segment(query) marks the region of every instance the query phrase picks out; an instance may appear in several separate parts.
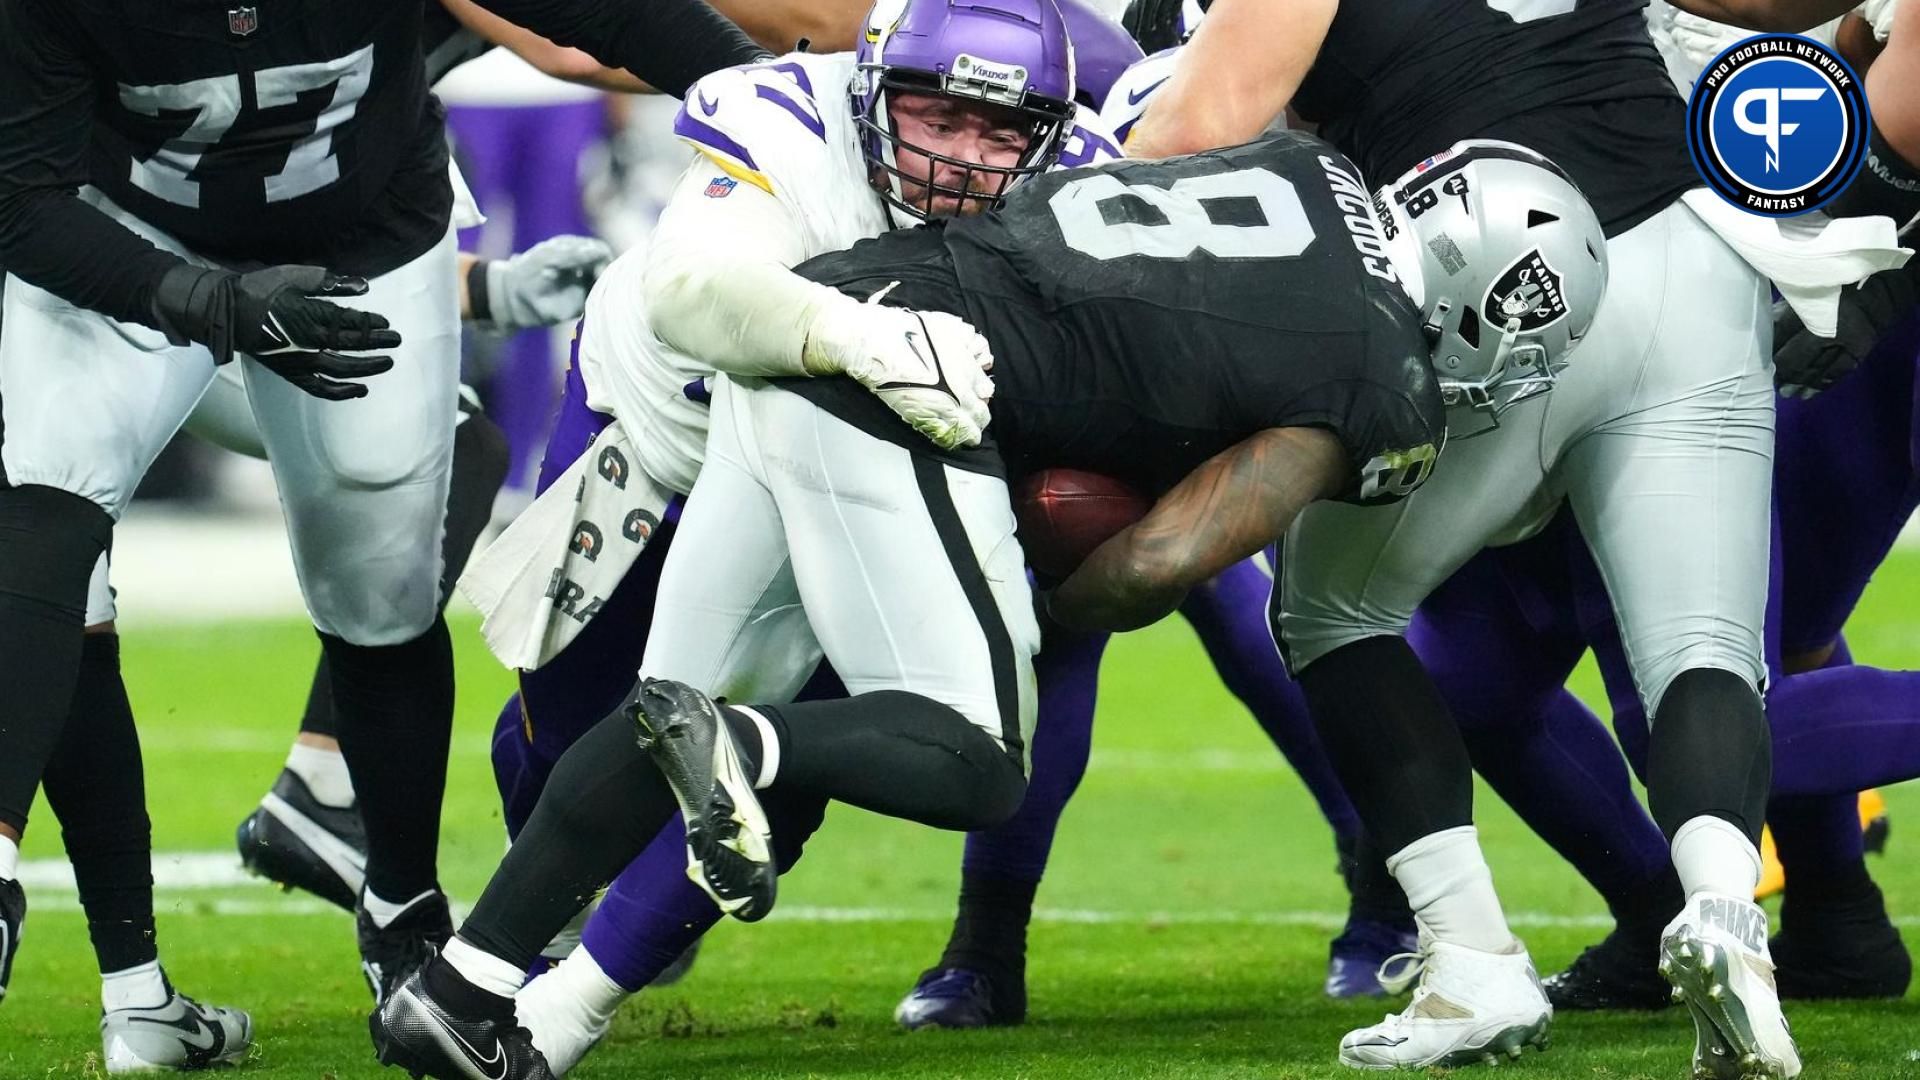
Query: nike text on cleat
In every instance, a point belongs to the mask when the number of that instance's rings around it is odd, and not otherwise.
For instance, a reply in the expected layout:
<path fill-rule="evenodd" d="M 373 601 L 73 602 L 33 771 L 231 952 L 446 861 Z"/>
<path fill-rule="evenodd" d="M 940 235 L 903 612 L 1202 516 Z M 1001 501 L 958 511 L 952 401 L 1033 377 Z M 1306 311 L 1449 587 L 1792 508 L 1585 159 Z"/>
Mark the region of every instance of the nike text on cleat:
<path fill-rule="evenodd" d="M 169 983 L 170 998 L 159 1007 L 119 1009 L 104 1013 L 100 1022 L 105 1069 L 110 1075 L 157 1070 L 195 1070 L 239 1061 L 247 1055 L 252 1045 L 252 1021 L 245 1011 L 201 1004 L 173 990 Z"/>
<path fill-rule="evenodd" d="M 363 972 L 377 1008 L 395 988 L 405 981 L 446 943 L 453 931 L 449 907 L 445 895 L 436 891 L 416 899 L 384 928 L 378 926 L 364 907 L 356 912 L 356 927 Z"/>
<path fill-rule="evenodd" d="M 1426 940 L 1421 951 L 1425 958 L 1411 1002 L 1401 1013 L 1385 1017 L 1380 1024 L 1350 1032 L 1340 1043 L 1339 1061 L 1349 1067 L 1374 1070 L 1461 1066 L 1518 1057 L 1529 1047 L 1544 1050 L 1548 1045 L 1552 1013 L 1526 952 L 1492 953 Z"/>
<path fill-rule="evenodd" d="M 383 1064 L 401 1067 L 415 1077 L 428 1076 L 441 1080 L 552 1080 L 553 1075 L 525 1029 L 513 1024 L 510 1002 L 505 1017 L 462 1014 L 432 994 L 421 971 L 415 971 L 368 1019 L 377 1058 Z"/>
<path fill-rule="evenodd" d="M 272 880 L 285 889 L 301 888 L 349 911 L 353 910 L 364 881 L 366 855 L 365 831 L 356 807 L 334 808 L 319 802 L 298 774 L 284 769 L 269 792 L 236 832 L 236 844 L 243 863 L 249 871 Z"/>
<path fill-rule="evenodd" d="M 717 705 L 706 695 L 683 683 L 657 679 L 641 679 L 621 709 L 635 727 L 638 745 L 649 753 L 668 782 L 684 815 L 689 856 L 688 876 L 713 898 L 722 911 L 746 922 L 763 918 L 774 905 L 778 877 L 772 859 L 769 827 L 731 733 Z"/>
<path fill-rule="evenodd" d="M 17 880 L 0 880 L 0 1002 L 4 1002 L 11 978 L 13 963 L 19 946 L 26 913 L 26 902 L 24 892 Z"/>
<path fill-rule="evenodd" d="M 1690 897 L 1679 915 L 1669 924 L 1661 939 L 1659 970 L 1673 986 L 1675 998 L 1685 1003 L 1695 1024 L 1697 1037 L 1693 1065 L 1694 1080 L 1790 1080 L 1801 1072 L 1800 1059 L 1779 1004 L 1771 958 L 1766 947 L 1766 913 L 1745 898 L 1702 893 Z"/>

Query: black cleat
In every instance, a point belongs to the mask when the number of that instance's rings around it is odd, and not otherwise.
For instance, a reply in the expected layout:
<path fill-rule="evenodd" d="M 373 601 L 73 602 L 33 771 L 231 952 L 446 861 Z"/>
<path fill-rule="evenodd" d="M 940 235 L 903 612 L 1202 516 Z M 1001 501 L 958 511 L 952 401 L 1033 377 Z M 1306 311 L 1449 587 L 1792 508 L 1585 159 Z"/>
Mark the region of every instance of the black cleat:
<path fill-rule="evenodd" d="M 1912 977 L 1912 960 L 1899 931 L 1891 924 L 1880 889 L 1869 880 L 1864 891 L 1852 896 L 1832 898 L 1797 895 L 1789 883 L 1780 913 L 1781 930 L 1769 944 L 1781 999 L 1897 999 L 1904 996 Z"/>
<path fill-rule="evenodd" d="M 650 754 L 671 787 L 684 815 L 689 856 L 688 876 L 713 898 L 722 911 L 744 921 L 759 921 L 773 908 L 778 874 L 772 858 L 769 827 L 729 728 L 713 699 L 690 686 L 671 680 L 641 679 L 620 709 L 636 727 L 638 745 Z"/>
<path fill-rule="evenodd" d="M 379 1062 L 402 1068 L 415 1078 L 426 1076 L 442 1080 L 553 1080 L 553 1075 L 526 1028 L 516 1025 L 512 1000 L 489 994 L 470 985 L 441 960 L 413 972 L 369 1018 L 369 1029 Z"/>
<path fill-rule="evenodd" d="M 274 881 L 284 889 L 300 888 L 352 912 L 363 884 L 367 845 L 363 824 L 356 807 L 336 808 L 319 803 L 300 776 L 284 768 L 270 791 L 237 830 L 236 842 L 243 864 L 251 872 Z"/>
<path fill-rule="evenodd" d="M 1541 980 L 1553 1008 L 1565 1011 L 1630 1010 L 1660 1010 L 1672 1004 L 1672 988 L 1658 970 L 1659 957 L 1657 929 L 1653 936 L 1632 935 L 1618 927 L 1600 943 L 1583 951 L 1567 969 Z"/>
<path fill-rule="evenodd" d="M 406 908 L 385 928 L 379 928 L 364 907 L 356 912 L 357 934 L 363 972 L 378 1007 L 446 943 L 453 931 L 448 903 L 444 894 L 436 890 L 418 898 Z"/>
<path fill-rule="evenodd" d="M 0 880 L 0 1002 L 4 1002 L 10 983 L 14 958 L 18 950 L 26 913 L 26 901 L 23 889 L 17 880 Z"/>

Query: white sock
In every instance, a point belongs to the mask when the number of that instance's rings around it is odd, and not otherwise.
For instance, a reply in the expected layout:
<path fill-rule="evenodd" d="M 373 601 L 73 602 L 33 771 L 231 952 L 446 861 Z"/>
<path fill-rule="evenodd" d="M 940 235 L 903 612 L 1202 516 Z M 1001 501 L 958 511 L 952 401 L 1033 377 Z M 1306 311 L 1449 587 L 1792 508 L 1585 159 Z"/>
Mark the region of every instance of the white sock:
<path fill-rule="evenodd" d="M 466 981 L 483 990 L 502 997 L 511 998 L 525 981 L 526 971 L 506 961 L 478 949 L 456 936 L 449 940 L 441 955 Z"/>
<path fill-rule="evenodd" d="M 748 717 L 758 732 L 760 744 L 760 761 L 758 774 L 753 786 L 755 790 L 763 790 L 770 786 L 777 774 L 780 762 L 780 747 L 772 725 L 761 713 L 749 707 L 729 704 L 725 707 L 736 711 Z"/>
<path fill-rule="evenodd" d="M 1406 893 L 1418 924 L 1437 941 L 1489 952 L 1506 953 L 1518 945 L 1508 926 L 1477 839 L 1477 830 L 1469 825 L 1428 834 L 1389 857 L 1386 865 Z"/>
<path fill-rule="evenodd" d="M 169 996 L 160 964 L 155 960 L 130 968 L 102 975 L 102 1009 L 108 1012 L 131 1008 L 155 1008 L 167 1003 Z"/>
<path fill-rule="evenodd" d="M 588 1027 L 596 1027 L 607 1022 L 629 994 L 609 977 L 583 946 L 576 949 L 543 978 L 557 980 L 566 1000 L 591 1019 Z"/>
<path fill-rule="evenodd" d="M 9 837 L 0 834 L 0 880 L 12 881 L 18 876 L 19 848 L 17 842 Z"/>
<path fill-rule="evenodd" d="M 329 807 L 340 808 L 351 806 L 355 800 L 355 793 L 343 755 L 337 750 L 326 750 L 296 742 L 291 749 L 285 763 L 287 769 L 299 776 L 319 802 Z"/>
<path fill-rule="evenodd" d="M 380 897 L 369 888 L 362 891 L 361 905 L 368 913 L 378 928 L 385 929 L 400 915 L 411 906 L 422 899 L 433 895 L 433 890 L 426 891 L 405 901 L 396 903 Z"/>
<path fill-rule="evenodd" d="M 1688 820 L 1675 832 L 1670 847 L 1672 859 L 1685 894 L 1689 898 L 1700 892 L 1709 892 L 1751 901 L 1759 879 L 1762 865 L 1759 853 L 1743 831 L 1724 819 L 1702 814 Z"/>

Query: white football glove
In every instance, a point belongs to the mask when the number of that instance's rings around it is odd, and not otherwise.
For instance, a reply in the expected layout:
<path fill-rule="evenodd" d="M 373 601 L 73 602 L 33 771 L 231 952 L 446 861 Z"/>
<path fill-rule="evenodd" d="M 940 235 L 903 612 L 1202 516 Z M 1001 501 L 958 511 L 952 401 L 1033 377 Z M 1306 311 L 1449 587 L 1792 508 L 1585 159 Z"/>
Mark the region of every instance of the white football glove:
<path fill-rule="evenodd" d="M 507 259 L 490 261 L 486 269 L 487 304 L 492 325 L 506 331 L 572 322 L 582 314 L 591 285 L 613 258 L 613 250 L 600 239 L 564 234 L 544 241 Z"/>
<path fill-rule="evenodd" d="M 829 305 L 811 326 L 804 351 L 807 370 L 817 374 L 839 371 L 860 382 L 922 435 L 945 450 L 978 445 L 990 420 L 992 354 L 987 341 L 964 319 L 941 312 L 921 312 L 879 304 L 892 285 L 861 304 Z"/>

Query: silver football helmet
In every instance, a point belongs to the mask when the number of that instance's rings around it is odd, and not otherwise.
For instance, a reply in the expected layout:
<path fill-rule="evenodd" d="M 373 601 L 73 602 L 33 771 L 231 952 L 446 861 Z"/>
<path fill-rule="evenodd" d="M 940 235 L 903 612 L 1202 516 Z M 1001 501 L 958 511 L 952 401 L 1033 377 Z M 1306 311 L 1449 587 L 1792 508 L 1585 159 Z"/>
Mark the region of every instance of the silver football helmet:
<path fill-rule="evenodd" d="M 1396 267 L 1425 316 L 1436 374 L 1446 405 L 1468 407 L 1483 422 L 1463 424 L 1457 409 L 1449 421 L 1455 438 L 1497 427 L 1500 412 L 1549 388 L 1594 320 L 1604 294 L 1608 271 L 1605 236 L 1593 210 L 1567 175 L 1544 156 L 1516 144 L 1491 140 L 1466 140 L 1423 162 L 1377 193 L 1374 202 Z"/>

